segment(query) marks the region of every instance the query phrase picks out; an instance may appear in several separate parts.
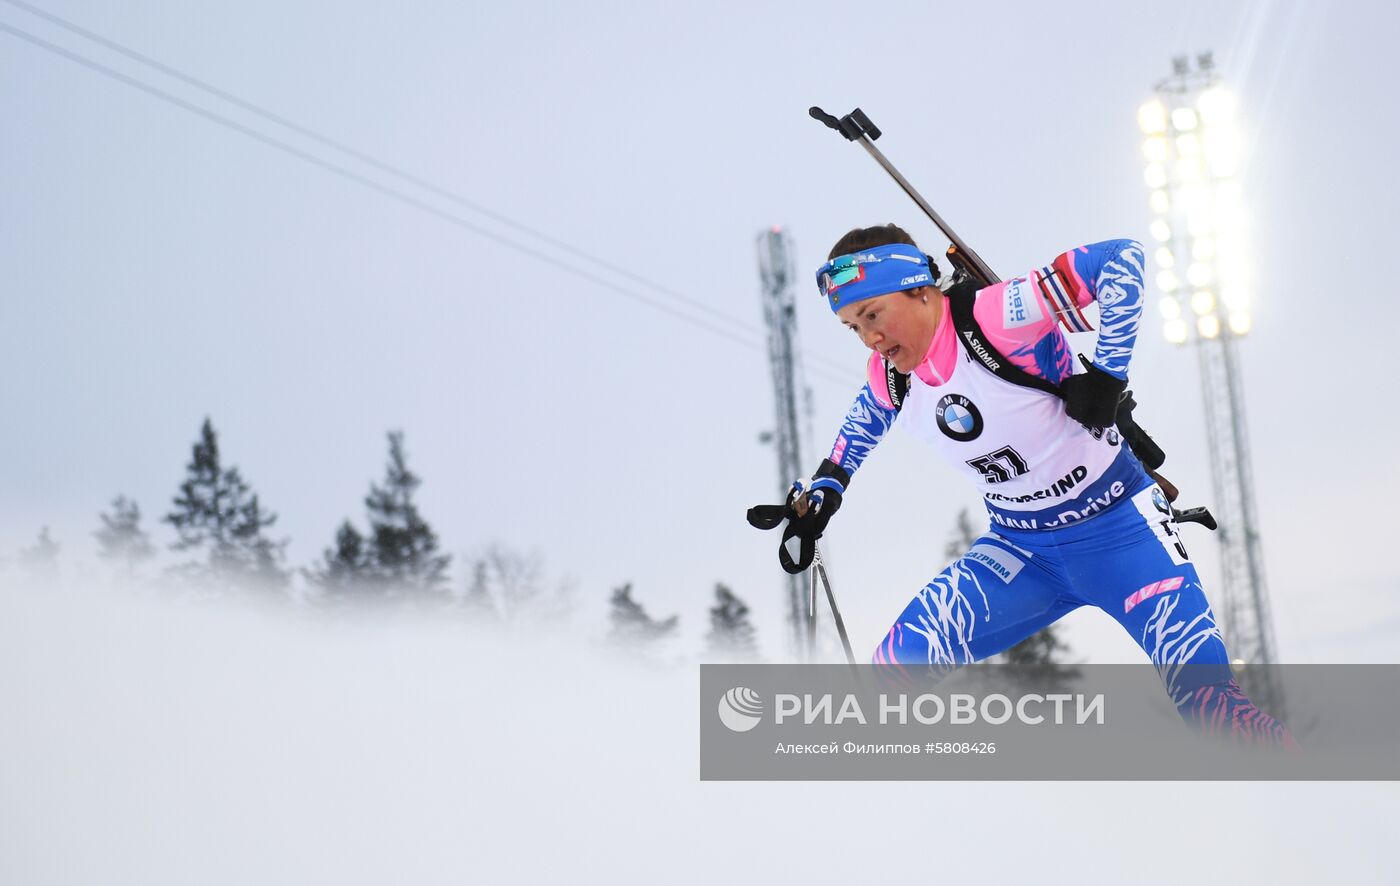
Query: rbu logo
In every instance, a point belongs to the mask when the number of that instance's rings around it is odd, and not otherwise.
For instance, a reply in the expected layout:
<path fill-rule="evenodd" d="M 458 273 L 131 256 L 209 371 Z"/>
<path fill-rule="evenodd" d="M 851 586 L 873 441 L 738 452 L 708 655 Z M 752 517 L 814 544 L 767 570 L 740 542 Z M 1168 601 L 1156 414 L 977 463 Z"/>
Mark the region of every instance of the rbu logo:
<path fill-rule="evenodd" d="M 925 273 L 922 273 L 917 275 L 901 278 L 900 285 L 905 286 L 929 281 L 929 275 Z"/>

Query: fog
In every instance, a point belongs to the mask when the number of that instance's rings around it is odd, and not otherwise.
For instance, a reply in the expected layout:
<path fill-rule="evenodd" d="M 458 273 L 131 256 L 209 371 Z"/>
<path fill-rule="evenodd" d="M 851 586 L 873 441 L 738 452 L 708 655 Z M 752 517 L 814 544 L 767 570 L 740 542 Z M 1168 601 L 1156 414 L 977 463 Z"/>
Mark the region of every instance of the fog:
<path fill-rule="evenodd" d="M 1122 783 L 701 783 L 698 770 L 698 665 L 670 654 L 644 659 L 612 650 L 585 632 L 484 629 L 442 612 L 408 608 L 357 610 L 98 587 L 55 589 L 28 584 L 0 589 L 0 883 L 206 884 L 544 882 L 827 882 L 915 875 L 935 882 L 1034 875 L 1050 882 L 1307 882 L 1387 882 L 1383 848 L 1395 834 L 1400 792 L 1394 784 Z"/>

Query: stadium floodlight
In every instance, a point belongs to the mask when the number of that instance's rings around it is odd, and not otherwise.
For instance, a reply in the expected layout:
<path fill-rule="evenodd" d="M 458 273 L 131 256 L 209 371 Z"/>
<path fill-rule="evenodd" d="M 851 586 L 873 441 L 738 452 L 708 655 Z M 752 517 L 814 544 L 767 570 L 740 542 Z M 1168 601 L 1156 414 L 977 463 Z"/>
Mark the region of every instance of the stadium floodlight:
<path fill-rule="evenodd" d="M 1214 294 L 1210 289 L 1199 289 L 1194 292 L 1190 301 L 1191 307 L 1194 313 L 1198 316 L 1203 316 L 1212 313 L 1216 305 Z"/>
<path fill-rule="evenodd" d="M 1182 212 L 1188 215 L 1197 214 L 1209 208 L 1211 204 L 1211 194 L 1205 185 L 1197 183 L 1179 187 L 1176 201 Z"/>
<path fill-rule="evenodd" d="M 1145 158 L 1151 163 L 1164 164 L 1168 156 L 1168 148 L 1166 139 L 1160 135 L 1153 135 L 1146 138 L 1143 143 L 1143 150 Z"/>
<path fill-rule="evenodd" d="M 1242 207 L 1237 205 L 1224 205 L 1217 202 L 1212 211 L 1222 235 L 1222 239 L 1227 240 L 1232 248 L 1228 251 L 1238 257 L 1242 258 L 1242 250 L 1238 248 L 1242 243 L 1244 233 L 1247 226 L 1247 219 L 1246 214 Z"/>
<path fill-rule="evenodd" d="M 1219 179 L 1228 179 L 1237 173 L 1240 148 L 1238 132 L 1229 124 L 1218 124 L 1207 132 L 1204 145 L 1207 163 L 1213 175 Z"/>
<path fill-rule="evenodd" d="M 1180 107 L 1173 109 L 1170 116 L 1172 127 L 1177 133 L 1193 131 L 1197 128 L 1198 118 L 1195 110 L 1189 107 Z"/>
<path fill-rule="evenodd" d="M 1230 122 L 1234 117 L 1234 98 L 1227 90 L 1220 86 L 1214 86 L 1201 93 L 1196 105 L 1203 123 L 1208 126 L 1212 126 L 1218 123 Z"/>
<path fill-rule="evenodd" d="M 1176 167 L 1178 178 L 1185 184 L 1196 184 L 1203 180 L 1204 168 L 1200 158 L 1196 156 L 1183 156 L 1179 157 Z"/>
<path fill-rule="evenodd" d="M 1238 213 L 1242 206 L 1242 189 L 1238 181 L 1228 180 L 1217 183 L 1214 196 L 1216 205 L 1222 209 L 1234 213 Z"/>
<path fill-rule="evenodd" d="M 1251 332 L 1253 287 L 1246 246 L 1250 220 L 1239 182 L 1248 144 L 1236 120 L 1234 97 L 1219 85 L 1219 72 L 1210 54 L 1172 58 L 1172 74 L 1156 83 L 1154 99 L 1137 108 L 1144 162 L 1161 168 L 1168 182 L 1162 187 L 1154 185 L 1164 177 L 1157 169 L 1148 174 L 1151 238 L 1146 238 L 1164 337 L 1171 345 L 1191 345 L 1201 370 L 1201 387 L 1221 529 L 1221 572 L 1226 601 L 1221 629 L 1238 656 L 1230 665 L 1275 661 L 1267 605 L 1248 458 L 1250 450 L 1245 429 L 1237 340 Z M 1266 675 L 1262 695 L 1281 705 L 1282 697 Z"/>
<path fill-rule="evenodd" d="M 1142 105 L 1138 112 L 1138 122 L 1143 133 L 1148 135 L 1162 133 L 1167 130 L 1167 111 L 1165 105 L 1159 100 L 1154 99 Z"/>
<path fill-rule="evenodd" d="M 1249 281 L 1249 270 L 1243 258 L 1239 255 L 1237 250 L 1233 250 L 1229 253 L 1221 256 L 1216 262 L 1218 273 L 1222 283 L 1231 284 L 1243 284 Z"/>
<path fill-rule="evenodd" d="M 1247 312 L 1249 301 L 1248 291 L 1244 286 L 1236 284 L 1228 285 L 1222 289 L 1222 300 L 1226 310 L 1232 314 L 1242 314 Z"/>
<path fill-rule="evenodd" d="M 1250 308 L 1240 286 L 1248 281 L 1243 263 L 1244 215 L 1238 177 L 1242 140 L 1235 119 L 1236 97 L 1218 84 L 1214 58 L 1197 59 L 1199 68 L 1193 71 L 1189 56 L 1173 60 L 1175 76 L 1158 84 L 1156 96 L 1138 107 L 1137 121 L 1143 134 L 1144 179 L 1148 186 L 1154 261 L 1165 323 L 1180 319 L 1183 323 L 1172 327 L 1171 341 L 1237 335 L 1251 326 Z M 1181 317 L 1189 302 L 1191 313 Z M 1215 320 L 1201 323 L 1208 315 Z"/>

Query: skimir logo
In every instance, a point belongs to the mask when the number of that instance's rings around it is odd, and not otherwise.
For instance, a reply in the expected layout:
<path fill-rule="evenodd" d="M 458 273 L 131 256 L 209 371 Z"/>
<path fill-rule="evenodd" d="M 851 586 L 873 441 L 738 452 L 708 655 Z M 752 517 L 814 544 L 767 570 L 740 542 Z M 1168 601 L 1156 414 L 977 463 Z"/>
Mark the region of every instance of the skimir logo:
<path fill-rule="evenodd" d="M 721 698 L 718 705 L 718 712 L 721 722 L 730 730 L 736 732 L 747 732 L 759 724 L 763 711 L 762 701 L 757 692 L 746 687 L 736 687 L 725 693 Z"/>

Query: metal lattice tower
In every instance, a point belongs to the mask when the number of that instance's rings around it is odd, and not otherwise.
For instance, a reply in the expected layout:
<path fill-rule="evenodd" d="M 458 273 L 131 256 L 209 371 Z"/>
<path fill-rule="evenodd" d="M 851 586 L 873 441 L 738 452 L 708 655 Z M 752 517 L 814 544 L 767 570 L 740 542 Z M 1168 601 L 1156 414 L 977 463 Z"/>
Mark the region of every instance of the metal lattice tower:
<path fill-rule="evenodd" d="M 773 442 L 777 457 L 779 500 L 785 499 L 793 479 L 805 476 L 801 451 L 802 432 L 810 423 L 809 395 L 803 377 L 797 337 L 794 292 L 795 266 L 790 238 L 778 225 L 758 234 L 757 247 L 764 317 L 768 334 L 768 350 L 774 394 L 775 420 L 773 431 L 763 437 Z M 806 632 L 807 589 L 802 575 L 787 575 L 785 585 L 792 642 L 800 658 L 809 658 L 815 650 L 810 650 Z"/>
<path fill-rule="evenodd" d="M 1233 119 L 1233 101 L 1220 83 L 1210 53 L 1198 55 L 1194 69 L 1186 56 L 1173 59 L 1173 74 L 1156 85 L 1157 98 L 1138 110 L 1147 164 L 1145 178 L 1151 194 L 1159 302 L 1167 341 L 1195 348 L 1199 362 L 1214 493 L 1212 509 L 1218 519 L 1222 580 L 1220 593 L 1212 593 L 1227 646 L 1237 664 L 1272 664 L 1277 656 L 1259 534 L 1238 345 L 1252 325 L 1241 194 L 1237 178 L 1240 141 Z M 1281 715 L 1284 699 L 1270 669 L 1262 668 L 1252 675 L 1251 695 Z"/>

